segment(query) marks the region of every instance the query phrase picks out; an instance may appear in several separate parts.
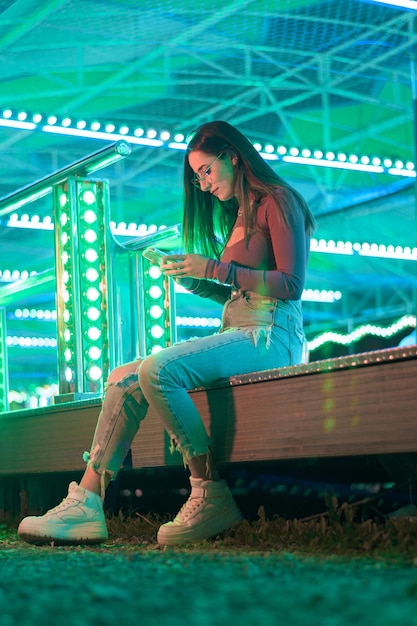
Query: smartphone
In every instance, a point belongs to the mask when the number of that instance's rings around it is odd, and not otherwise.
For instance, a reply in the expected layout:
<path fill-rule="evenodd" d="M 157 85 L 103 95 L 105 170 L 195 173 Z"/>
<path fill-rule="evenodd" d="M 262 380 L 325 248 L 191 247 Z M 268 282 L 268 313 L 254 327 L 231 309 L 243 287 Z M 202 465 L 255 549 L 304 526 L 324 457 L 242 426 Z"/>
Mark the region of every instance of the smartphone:
<path fill-rule="evenodd" d="M 156 265 L 160 266 L 161 263 L 164 256 L 166 256 L 169 252 L 165 252 L 155 247 L 152 246 L 145 249 L 142 254 L 145 258 Z"/>

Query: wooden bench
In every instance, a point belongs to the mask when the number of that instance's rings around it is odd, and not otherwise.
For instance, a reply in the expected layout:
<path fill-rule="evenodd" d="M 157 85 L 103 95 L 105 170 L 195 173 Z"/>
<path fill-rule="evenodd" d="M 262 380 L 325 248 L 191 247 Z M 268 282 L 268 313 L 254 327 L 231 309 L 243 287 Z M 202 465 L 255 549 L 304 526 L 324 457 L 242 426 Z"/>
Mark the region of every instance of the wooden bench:
<path fill-rule="evenodd" d="M 211 436 L 216 459 L 221 463 L 417 452 L 417 346 L 377 351 L 261 372 L 232 379 L 219 386 L 189 391 Z M 7 490 L 21 488 L 22 479 L 31 475 L 83 471 L 82 452 L 89 449 L 101 405 L 99 398 L 54 405 L 43 409 L 29 409 L 4 413 L 0 417 L 0 511 L 7 509 Z M 183 464 L 180 455 L 169 453 L 169 440 L 157 417 L 150 411 L 132 445 L 133 468 L 167 467 Z"/>

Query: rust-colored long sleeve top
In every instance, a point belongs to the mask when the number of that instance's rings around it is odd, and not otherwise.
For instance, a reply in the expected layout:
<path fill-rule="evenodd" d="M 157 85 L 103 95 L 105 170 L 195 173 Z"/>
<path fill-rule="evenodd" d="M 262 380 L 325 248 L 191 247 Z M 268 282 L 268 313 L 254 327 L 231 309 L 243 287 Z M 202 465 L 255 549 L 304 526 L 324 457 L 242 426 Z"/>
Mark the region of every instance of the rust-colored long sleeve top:
<path fill-rule="evenodd" d="M 305 230 L 305 220 L 302 208 L 291 191 L 285 191 L 285 200 L 293 205 L 286 224 L 280 215 L 272 198 L 268 196 L 262 200 L 257 210 L 256 227 L 245 242 L 243 217 L 238 215 L 230 237 L 220 260 L 209 259 L 205 275 L 208 280 L 201 280 L 192 286 L 191 291 L 203 297 L 209 297 L 223 304 L 229 296 L 231 289 L 239 289 L 243 291 L 250 291 L 276 298 L 294 300 L 300 299 L 303 291 L 309 251 L 309 240 Z"/>

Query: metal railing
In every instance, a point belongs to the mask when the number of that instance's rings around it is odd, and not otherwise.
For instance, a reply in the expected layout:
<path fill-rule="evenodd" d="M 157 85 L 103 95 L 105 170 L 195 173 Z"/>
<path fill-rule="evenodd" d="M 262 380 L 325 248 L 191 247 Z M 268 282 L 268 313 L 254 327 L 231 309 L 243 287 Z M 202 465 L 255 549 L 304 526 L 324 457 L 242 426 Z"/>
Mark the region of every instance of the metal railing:
<path fill-rule="evenodd" d="M 57 313 L 58 375 L 59 391 L 58 402 L 101 395 L 109 370 L 144 353 L 147 318 L 144 308 L 143 286 L 144 274 L 142 252 L 148 246 L 157 244 L 178 247 L 181 226 L 177 225 L 123 242 L 116 240 L 110 229 L 110 207 L 107 181 L 96 181 L 86 176 L 129 155 L 131 150 L 129 144 L 121 140 L 0 199 L 0 217 L 51 193 L 54 213 L 55 247 L 55 266 L 39 273 L 0 287 L 0 303 L 3 307 L 44 292 L 52 286 L 56 293 Z M 86 266 L 86 250 L 92 251 L 94 244 L 88 249 L 88 230 L 97 238 L 96 265 Z M 88 301 L 87 293 L 90 285 L 86 268 L 96 273 L 97 295 L 95 301 Z M 94 333 L 90 333 L 86 312 L 95 306 L 99 316 L 94 325 Z M 169 308 L 167 320 L 171 330 L 171 339 L 175 339 L 175 325 L 168 319 L 175 308 L 168 295 L 165 302 Z M 2 360 L 4 372 L 0 372 L 0 380 L 7 378 L 7 356 Z M 84 205 L 81 197 L 84 192 L 90 194 Z M 92 217 L 93 209 L 97 213 Z"/>

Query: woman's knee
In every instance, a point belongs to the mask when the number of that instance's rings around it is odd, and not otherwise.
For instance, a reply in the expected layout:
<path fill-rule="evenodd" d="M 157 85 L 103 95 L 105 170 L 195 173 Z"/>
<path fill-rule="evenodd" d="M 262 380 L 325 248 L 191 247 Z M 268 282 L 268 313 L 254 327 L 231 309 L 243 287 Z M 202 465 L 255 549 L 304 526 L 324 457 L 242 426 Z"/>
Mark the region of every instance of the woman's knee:
<path fill-rule="evenodd" d="M 138 375 L 139 383 L 141 388 L 146 387 L 150 381 L 154 381 L 157 376 L 158 365 L 157 364 L 156 354 L 150 354 L 143 359 L 138 370 Z"/>
<path fill-rule="evenodd" d="M 128 377 L 133 375 L 137 376 L 140 363 L 141 361 L 137 360 L 132 362 L 119 366 L 113 369 L 110 373 L 107 380 L 108 383 L 117 383 Z"/>

